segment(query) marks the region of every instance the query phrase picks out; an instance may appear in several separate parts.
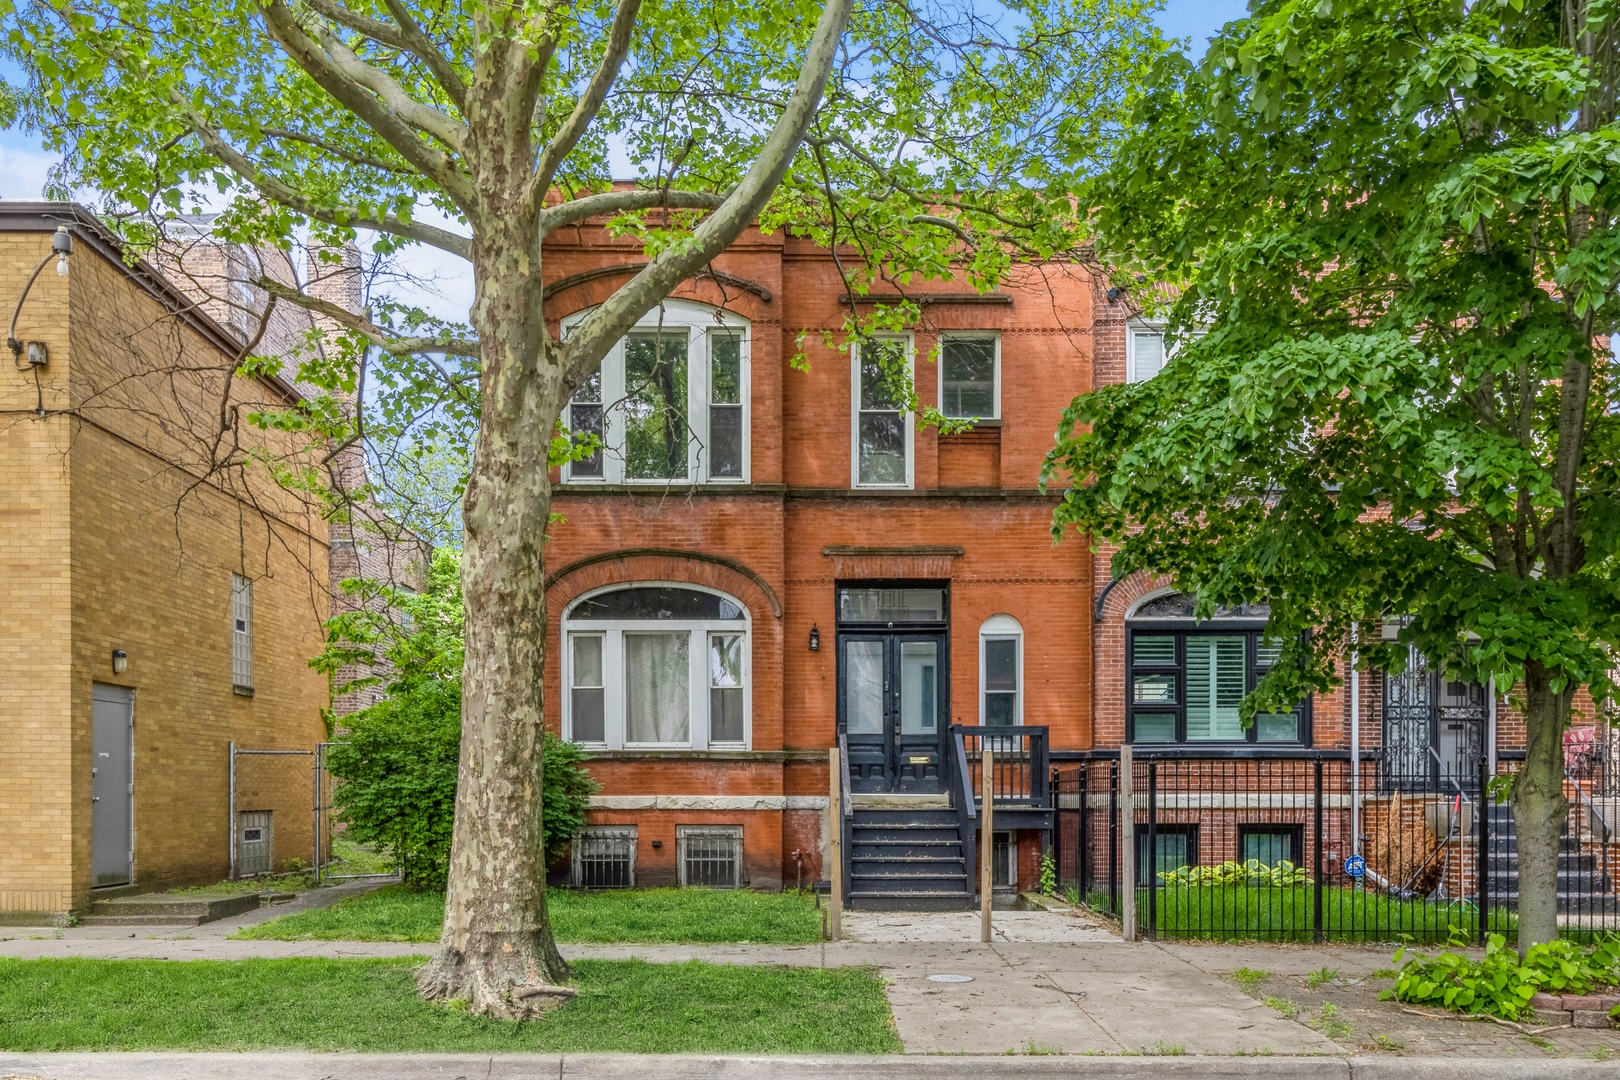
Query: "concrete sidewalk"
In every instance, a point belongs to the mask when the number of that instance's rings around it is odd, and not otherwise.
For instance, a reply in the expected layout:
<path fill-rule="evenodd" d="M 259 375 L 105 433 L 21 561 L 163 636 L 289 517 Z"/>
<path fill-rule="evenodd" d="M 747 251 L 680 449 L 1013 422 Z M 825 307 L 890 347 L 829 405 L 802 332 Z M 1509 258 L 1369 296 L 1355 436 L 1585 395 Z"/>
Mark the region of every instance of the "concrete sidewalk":
<path fill-rule="evenodd" d="M 570 960 L 638 958 L 662 964 L 695 960 L 719 964 L 876 967 L 884 977 L 895 1024 L 907 1055 L 1143 1055 L 1167 1065 L 1184 1055 L 1337 1058 L 1368 1052 L 1450 1058 L 1550 1061 L 1589 1055 L 1620 1058 L 1620 1032 L 1578 1030 L 1526 1031 L 1380 1002 L 1393 948 L 1262 944 L 1124 943 L 1101 921 L 1072 913 L 997 911 L 992 944 L 980 944 L 976 913 L 848 913 L 845 941 L 804 945 L 562 945 Z M 282 906 L 185 930 L 106 928 L 11 932 L 0 944 L 0 956 L 183 960 L 303 957 L 349 958 L 423 956 L 436 951 L 434 944 L 228 940 L 237 927 L 287 912 Z M 303 898 L 300 907 L 333 901 L 364 887 Z M 1232 974 L 1247 968 L 1248 981 L 1240 984 Z"/>
<path fill-rule="evenodd" d="M 535 1055 L 161 1054 L 121 1054 L 0 1054 L 0 1077 L 26 1077 L 44 1080 L 648 1080 L 900 1080 L 1053 1080 L 1058 1077 L 1088 1080 L 1443 1080 L 1480 1080 L 1479 1063 L 1446 1058 L 1146 1058 L 758 1057 L 587 1055 Z M 1538 1061 L 1501 1060 L 1490 1063 L 1490 1080 L 1613 1080 L 1614 1064 L 1576 1060 Z"/>

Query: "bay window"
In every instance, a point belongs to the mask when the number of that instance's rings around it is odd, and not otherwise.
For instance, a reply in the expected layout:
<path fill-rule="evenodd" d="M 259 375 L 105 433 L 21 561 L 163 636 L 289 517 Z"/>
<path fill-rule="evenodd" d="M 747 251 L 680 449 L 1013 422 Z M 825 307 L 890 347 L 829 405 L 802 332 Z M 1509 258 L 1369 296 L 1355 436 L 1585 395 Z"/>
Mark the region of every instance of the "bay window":
<path fill-rule="evenodd" d="M 688 301 L 669 300 L 651 313 L 607 354 L 598 371 L 577 389 L 562 420 L 577 440 L 594 435 L 600 444 L 597 453 L 564 466 L 565 483 L 713 483 L 746 482 L 748 474 L 748 325 L 733 314 Z M 564 335 L 588 313 L 582 312 L 564 321 Z"/>
<path fill-rule="evenodd" d="M 572 741 L 595 748 L 650 747 L 702 749 L 743 749 L 749 743 L 748 618 L 744 605 L 728 596 L 694 587 L 650 584 L 612 589 L 588 595 L 572 605 L 564 617 L 564 732 Z"/>

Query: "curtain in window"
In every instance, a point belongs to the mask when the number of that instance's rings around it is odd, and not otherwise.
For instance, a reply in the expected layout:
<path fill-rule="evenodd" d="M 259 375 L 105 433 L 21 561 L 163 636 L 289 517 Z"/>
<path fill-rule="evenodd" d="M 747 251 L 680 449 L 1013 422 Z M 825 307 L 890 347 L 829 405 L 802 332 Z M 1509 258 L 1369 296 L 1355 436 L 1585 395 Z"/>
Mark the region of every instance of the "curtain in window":
<path fill-rule="evenodd" d="M 883 730 L 883 641 L 855 640 L 846 643 L 845 701 L 847 730 L 850 734 L 881 734 Z"/>
<path fill-rule="evenodd" d="M 1241 637 L 1216 637 L 1188 636 L 1186 643 L 1186 736 L 1188 740 L 1241 740 L 1246 737 L 1239 719 L 1239 706 L 1245 694 L 1245 639 Z"/>
<path fill-rule="evenodd" d="M 689 740 L 690 635 L 686 633 L 627 634 L 624 639 L 626 681 L 625 696 L 627 741 L 634 743 L 683 743 Z"/>
<path fill-rule="evenodd" d="M 740 743 L 744 741 L 744 703 L 742 647 L 744 637 L 739 634 L 711 634 L 709 638 L 710 698 L 710 741 L 720 743 Z"/>

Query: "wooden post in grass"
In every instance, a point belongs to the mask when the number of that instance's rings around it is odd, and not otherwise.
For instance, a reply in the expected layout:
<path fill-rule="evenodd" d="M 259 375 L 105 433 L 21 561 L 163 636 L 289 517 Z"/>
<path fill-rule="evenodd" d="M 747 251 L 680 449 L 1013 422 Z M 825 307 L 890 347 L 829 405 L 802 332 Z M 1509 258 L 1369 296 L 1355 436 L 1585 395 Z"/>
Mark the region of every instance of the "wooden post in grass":
<path fill-rule="evenodd" d="M 980 893 L 981 891 L 981 942 L 991 943 L 992 935 L 993 858 L 994 854 L 993 822 L 994 761 L 988 738 L 986 738 L 981 760 L 982 784 Z"/>
<path fill-rule="evenodd" d="M 829 907 L 829 937 L 833 940 L 841 940 L 843 901 L 842 828 L 844 809 L 842 805 L 841 772 L 842 764 L 838 747 L 834 746 L 829 751 L 830 800 L 829 805 L 829 880 L 830 884 Z"/>
<path fill-rule="evenodd" d="M 1122 745 L 1120 752 L 1119 779 L 1119 807 L 1120 819 L 1119 830 L 1122 902 L 1121 907 L 1122 931 L 1124 941 L 1137 941 L 1137 848 L 1134 836 L 1134 807 L 1132 752 L 1130 745 Z"/>

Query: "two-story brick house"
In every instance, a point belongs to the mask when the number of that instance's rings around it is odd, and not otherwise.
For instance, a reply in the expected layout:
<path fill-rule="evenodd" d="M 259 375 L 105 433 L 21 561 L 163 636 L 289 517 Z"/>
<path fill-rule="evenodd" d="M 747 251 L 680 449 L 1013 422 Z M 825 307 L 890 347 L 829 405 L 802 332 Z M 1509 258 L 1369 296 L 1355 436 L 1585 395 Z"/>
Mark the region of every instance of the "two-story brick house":
<path fill-rule="evenodd" d="M 829 252 L 802 240 L 749 230 L 706 275 L 686 283 L 617 347 L 570 407 L 571 428 L 602 433 L 602 454 L 559 470 L 549 560 L 549 693 L 564 734 L 590 748 L 601 791 L 573 873 L 634 880 L 639 884 L 705 880 L 768 887 L 823 877 L 829 748 L 844 735 L 857 803 L 922 808 L 947 807 L 951 724 L 1047 727 L 1052 750 L 1089 747 L 1092 624 L 1081 598 L 1090 592 L 1093 560 L 1083 544 L 1052 545 L 1051 500 L 1036 483 L 1062 404 L 1091 385 L 1094 307 L 1108 303 L 1084 268 L 1060 265 L 1012 278 L 991 296 L 945 282 L 917 290 L 923 316 L 915 327 L 866 346 L 903 351 L 920 397 L 950 415 L 980 418 L 968 433 L 943 437 L 902 412 L 859 351 L 826 348 L 821 332 L 840 329 L 852 310 Z M 638 248 L 589 226 L 547 245 L 547 317 L 563 332 L 640 265 Z M 1033 875 L 1040 844 L 1033 830 L 1022 839 L 1022 867 L 1002 866 L 1001 880 Z M 887 890 L 856 867 L 855 893 Z"/>

